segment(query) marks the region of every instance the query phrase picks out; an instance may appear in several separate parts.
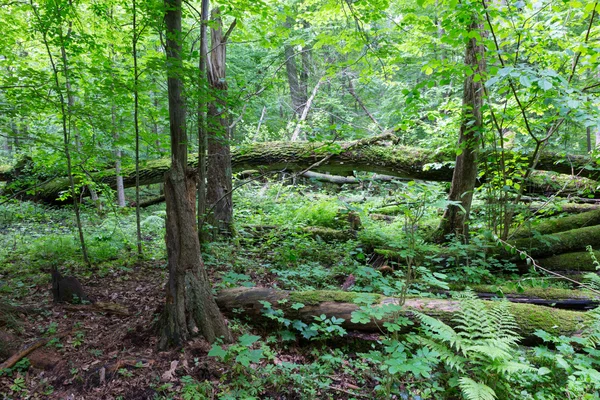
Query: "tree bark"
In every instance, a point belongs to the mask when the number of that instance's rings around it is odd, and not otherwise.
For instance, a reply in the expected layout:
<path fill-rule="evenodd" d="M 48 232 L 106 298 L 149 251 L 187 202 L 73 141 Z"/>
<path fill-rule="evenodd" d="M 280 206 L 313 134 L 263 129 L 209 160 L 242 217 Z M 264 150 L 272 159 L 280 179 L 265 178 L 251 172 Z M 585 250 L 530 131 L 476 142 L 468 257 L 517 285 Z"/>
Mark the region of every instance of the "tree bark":
<path fill-rule="evenodd" d="M 296 116 L 299 117 L 302 113 L 306 104 L 308 96 L 307 91 L 307 76 L 299 76 L 296 60 L 296 56 L 295 51 L 291 44 L 287 43 L 284 46 L 284 52 L 286 71 L 292 104 L 292 108 Z M 288 16 L 285 23 L 285 27 L 291 31 L 295 22 L 292 18 Z"/>
<path fill-rule="evenodd" d="M 262 172 L 271 171 L 302 171 L 317 162 L 329 157 L 321 164 L 311 170 L 331 173 L 339 176 L 352 175 L 354 171 L 365 171 L 409 179 L 418 179 L 428 181 L 451 181 L 453 173 L 453 153 L 398 145 L 371 145 L 347 149 L 352 142 L 335 142 L 335 152 L 323 152 L 333 143 L 311 142 L 261 142 L 232 148 L 232 171 L 240 171 L 258 169 Z M 577 189 L 578 180 L 570 175 L 573 171 L 580 176 L 596 179 L 600 179 L 599 171 L 589 167 L 592 161 L 586 156 L 567 156 L 548 152 L 542 154 L 542 162 L 537 167 L 542 170 L 558 172 L 573 182 L 573 190 Z M 38 186 L 31 198 L 50 203 L 56 203 L 61 191 L 69 190 L 69 179 L 60 177 Z M 140 170 L 140 186 L 162 182 L 170 164 L 168 159 L 160 159 L 147 162 Z M 0 170 L 0 180 L 11 182 L 14 193 L 27 187 L 18 185 L 20 175 L 27 178 L 22 172 L 23 164 L 18 164 L 11 170 Z M 91 174 L 92 179 L 116 189 L 115 169 L 107 170 Z M 123 168 L 124 187 L 133 187 L 135 183 L 135 171 L 130 168 Z M 197 168 L 197 155 L 191 155 L 188 164 L 190 168 Z M 547 184 L 540 188 L 535 184 L 530 192 L 548 191 Z M 526 154 L 515 154 L 514 157 L 527 157 Z M 347 150 L 338 151 L 340 147 Z"/>
<path fill-rule="evenodd" d="M 197 115 L 198 133 L 198 173 L 197 201 L 198 205 L 197 210 L 197 219 L 199 228 L 204 225 L 207 198 L 206 194 L 207 172 L 206 166 L 207 162 L 207 143 L 208 135 L 206 123 L 207 115 L 207 107 L 208 99 L 206 91 L 207 75 L 208 40 L 207 31 L 209 0 L 202 0 L 201 5 L 200 48 L 200 52 L 198 66 L 199 73 L 198 86 L 199 91 Z M 199 238 L 203 241 L 203 235 L 199 231 Z"/>
<path fill-rule="evenodd" d="M 171 147 L 171 167 L 165 178 L 166 214 L 166 237 L 169 277 L 166 289 L 166 303 L 159 324 L 160 335 L 159 348 L 164 349 L 171 346 L 180 346 L 197 331 L 210 342 L 221 336 L 227 342 L 231 341 L 231 335 L 212 295 L 210 283 L 202 259 L 196 227 L 195 202 L 196 191 L 195 172 L 187 169 L 187 137 L 185 121 L 186 114 L 183 96 L 183 81 L 179 75 L 181 67 L 181 0 L 165 0 L 166 46 L 168 66 L 168 89 Z"/>
<path fill-rule="evenodd" d="M 364 324 L 351 322 L 352 313 L 360 307 L 353 301 L 365 293 L 326 291 L 293 292 L 264 288 L 235 288 L 222 291 L 217 295 L 217 302 L 220 308 L 225 314 L 234 315 L 234 310 L 242 310 L 252 323 L 268 321 L 262 312 L 264 307 L 259 301 L 268 301 L 274 308 L 283 310 L 286 318 L 303 320 L 308 323 L 314 322 L 314 317 L 324 314 L 328 317 L 343 318 L 341 326 L 347 329 L 376 332 L 381 332 L 383 324 L 386 320 L 394 320 L 398 317 L 396 312 L 382 320 L 372 320 Z M 533 338 L 533 334 L 538 328 L 557 335 L 571 335 L 579 331 L 581 322 L 585 320 L 585 313 L 551 308 L 529 304 L 510 304 L 510 310 L 513 314 L 520 329 L 519 333 L 527 339 Z M 458 301 L 443 299 L 407 298 L 401 313 L 410 317 L 415 310 L 438 318 L 447 323 L 452 324 L 455 313 L 461 309 Z M 391 304 L 398 304 L 398 299 L 372 294 L 375 308 Z M 302 303 L 305 307 L 295 310 L 291 307 L 296 303 Z"/>
<path fill-rule="evenodd" d="M 442 218 L 438 233 L 439 239 L 444 240 L 447 235 L 454 234 L 466 240 L 468 239 L 468 221 L 477 175 L 477 162 L 482 123 L 483 87 L 483 74 L 485 69 L 483 44 L 478 42 L 476 38 L 471 38 L 467 43 L 465 55 L 465 66 L 473 72 L 465 78 L 463 89 L 463 107 L 458 146 L 460 153 L 457 157 L 448 199 L 456 204 L 449 204 Z M 468 31 L 482 33 L 483 27 L 477 16 L 473 14 Z"/>
<path fill-rule="evenodd" d="M 207 224 L 212 227 L 210 235 L 214 238 L 220 235 L 230 236 L 232 232 L 233 207 L 232 196 L 232 174 L 229 127 L 227 114 L 226 52 L 226 43 L 230 32 L 235 26 L 235 20 L 232 24 L 227 33 L 223 36 L 222 23 L 219 7 L 212 11 L 212 17 L 214 24 L 211 30 L 211 44 L 212 48 L 208 68 L 208 81 L 215 99 L 208 104 L 208 115 L 207 120 L 209 130 L 207 152 L 208 156 L 207 179 L 207 188 L 206 192 L 208 209 L 206 220 Z"/>
<path fill-rule="evenodd" d="M 520 250 L 525 251 L 533 258 L 549 257 L 553 255 L 585 250 L 586 246 L 590 245 L 596 249 L 600 249 L 600 225 L 594 225 L 551 234 L 543 235 L 527 238 L 522 238 L 510 241 L 510 243 Z"/>

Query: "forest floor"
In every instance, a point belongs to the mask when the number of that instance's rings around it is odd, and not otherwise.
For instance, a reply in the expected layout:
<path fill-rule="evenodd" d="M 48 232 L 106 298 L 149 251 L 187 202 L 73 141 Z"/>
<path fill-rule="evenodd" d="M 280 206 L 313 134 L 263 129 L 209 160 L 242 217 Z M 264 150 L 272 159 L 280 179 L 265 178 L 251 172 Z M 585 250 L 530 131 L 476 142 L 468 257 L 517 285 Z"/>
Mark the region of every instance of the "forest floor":
<path fill-rule="evenodd" d="M 53 304 L 50 283 L 33 286 L 21 307 L 35 309 L 35 313 L 20 316 L 19 334 L 4 334 L 4 339 L 10 343 L 13 352 L 46 337 L 54 337 L 66 333 L 62 338 L 50 342 L 27 356 L 31 367 L 23 374 L 0 376 L 0 393 L 7 399 L 33 398 L 56 399 L 123 399 L 184 398 L 185 387 L 190 381 L 183 377 L 191 377 L 193 381 L 204 382 L 205 397 L 188 397 L 193 398 L 215 398 L 224 373 L 229 367 L 213 357 L 207 356 L 212 346 L 203 339 L 194 339 L 181 348 L 163 352 L 156 351 L 157 336 L 152 327 L 164 301 L 165 272 L 158 263 L 145 262 L 127 271 L 118 271 L 108 276 L 81 280 L 89 296 L 99 302 L 116 303 L 128 309 L 130 315 L 126 316 L 89 310 L 74 310 L 68 304 Z M 352 391 L 364 385 L 340 370 L 337 374 L 328 376 L 327 380 L 331 382 L 329 389 L 325 389 L 318 398 L 344 399 L 352 396 Z M 310 363 L 314 357 L 311 353 L 313 343 L 307 343 L 281 347 L 274 356 L 274 362 Z M 305 397 L 296 393 L 294 387 L 279 388 L 263 398 L 282 399 L 300 399 Z M 23 384 L 15 384 L 15 376 L 23 376 Z"/>
<path fill-rule="evenodd" d="M 340 332 L 332 319 L 322 320 L 311 337 L 293 320 L 282 326 L 247 323 L 240 316 L 227 320 L 236 340 L 230 347 L 212 345 L 199 338 L 171 351 L 157 352 L 158 335 L 152 328 L 164 303 L 167 274 L 164 235 L 164 203 L 142 210 L 143 259 L 136 255 L 134 208 L 97 210 L 89 205 L 82 208 L 86 243 L 94 266 L 92 270 L 84 264 L 72 213 L 68 208 L 47 207 L 27 201 L 0 205 L 0 302 L 23 309 L 14 322 L 0 313 L 0 361 L 42 339 L 49 342 L 31 353 L 9 370 L 0 370 L 0 399 L 199 399 L 422 399 L 459 399 L 455 376 L 426 348 L 412 347 L 411 340 L 401 341 L 393 330 L 384 335 Z M 270 287 L 292 291 L 337 290 L 351 280 L 351 291 L 396 296 L 404 292 L 403 257 L 375 253 L 375 245 L 397 254 L 412 243 L 411 253 L 424 255 L 418 276 L 407 294 L 433 297 L 435 290 L 448 285 L 500 285 L 523 280 L 512 262 L 481 257 L 480 247 L 457 243 L 443 250 L 457 257 L 437 257 L 423 237 L 439 222 L 439 208 L 430 205 L 445 197 L 445 192 L 436 186 L 405 187 L 413 194 L 391 200 L 387 193 L 325 193 L 303 187 L 255 182 L 235 192 L 236 234 L 232 241 L 210 243 L 201 252 L 215 291 L 242 286 Z M 50 269 L 78 277 L 89 296 L 98 302 L 116 304 L 128 310 L 128 316 L 52 302 Z M 540 377 L 532 371 L 531 381 L 562 397 L 568 376 L 561 373 Z M 361 213 L 363 229 L 346 238 L 323 238 L 328 231 L 347 232 L 349 211 Z M 410 203 L 400 216 L 370 218 L 369 213 L 394 203 L 403 204 Z M 550 287 L 569 288 L 566 284 L 532 275 L 526 281 L 543 291 Z M 425 210 L 414 220 L 414 207 Z M 455 262 L 462 257 L 470 262 Z"/>

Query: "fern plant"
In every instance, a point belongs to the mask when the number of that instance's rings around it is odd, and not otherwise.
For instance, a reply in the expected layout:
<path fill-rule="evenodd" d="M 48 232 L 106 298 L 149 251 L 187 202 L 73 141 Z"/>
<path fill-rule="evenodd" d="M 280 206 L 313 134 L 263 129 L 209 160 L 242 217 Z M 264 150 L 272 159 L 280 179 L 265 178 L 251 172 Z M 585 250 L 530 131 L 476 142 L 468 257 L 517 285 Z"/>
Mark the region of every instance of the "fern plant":
<path fill-rule="evenodd" d="M 459 373 L 458 386 L 464 398 L 471 400 L 490 400 L 498 398 L 507 398 L 508 378 L 513 374 L 532 369 L 529 365 L 519 362 L 516 356 L 519 337 L 515 320 L 509 311 L 507 302 L 500 302 L 490 306 L 478 299 L 472 290 L 455 295 L 461 307 L 453 321 L 454 328 L 437 319 L 422 313 L 416 313 L 425 334 L 422 344 L 431 350 L 437 352 L 444 363 L 451 373 Z"/>

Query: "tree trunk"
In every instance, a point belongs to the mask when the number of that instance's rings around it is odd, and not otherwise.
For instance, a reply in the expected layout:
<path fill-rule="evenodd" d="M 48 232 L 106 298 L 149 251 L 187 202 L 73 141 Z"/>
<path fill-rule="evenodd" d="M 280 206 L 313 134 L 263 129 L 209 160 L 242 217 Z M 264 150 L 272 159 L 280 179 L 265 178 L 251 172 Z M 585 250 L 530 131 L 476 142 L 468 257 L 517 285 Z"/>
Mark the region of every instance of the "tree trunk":
<path fill-rule="evenodd" d="M 168 71 L 168 90 L 172 165 L 165 178 L 166 214 L 166 239 L 168 260 L 169 278 L 166 289 L 166 303 L 159 323 L 160 335 L 159 348 L 164 349 L 170 346 L 180 346 L 194 334 L 196 330 L 210 342 L 221 336 L 227 342 L 231 341 L 231 335 L 212 295 L 210 283 L 203 264 L 196 227 L 195 202 L 196 188 L 193 171 L 187 169 L 187 137 L 185 120 L 186 114 L 183 96 L 183 82 L 179 74 L 181 66 L 181 0 L 165 0 L 166 50 L 170 67 Z"/>
<path fill-rule="evenodd" d="M 299 117 L 302 113 L 306 104 L 308 95 L 307 92 L 307 83 L 306 85 L 307 76 L 299 76 L 296 60 L 296 56 L 295 51 L 291 44 L 284 44 L 284 52 L 285 62 L 288 84 L 290 89 L 290 93 L 292 104 L 292 108 L 296 116 Z M 285 23 L 285 27 L 291 31 L 295 22 L 292 18 L 288 16 Z"/>
<path fill-rule="evenodd" d="M 68 187 L 72 198 L 83 258 L 88 267 L 92 267 L 87 251 L 80 213 L 78 201 L 75 188 L 75 181 L 72 172 L 72 162 L 70 150 L 70 126 L 71 110 L 65 100 L 62 90 L 59 77 L 61 71 L 65 81 L 65 87 L 69 97 L 69 73 L 65 45 L 65 39 L 62 29 L 62 20 L 58 20 L 58 37 L 62 51 L 61 56 L 63 64 L 60 72 L 52 54 L 50 47 L 50 40 L 48 37 L 48 31 L 40 29 L 43 39 L 43 43 L 50 61 L 56 91 L 60 106 L 61 122 L 62 128 L 64 152 L 67 163 Z M 32 8 L 40 27 L 44 27 L 38 9 L 32 4 Z"/>
<path fill-rule="evenodd" d="M 206 67 L 208 54 L 208 45 L 207 28 L 208 18 L 209 0 L 202 0 L 201 5 L 200 47 L 200 51 L 198 67 L 198 88 L 199 90 L 197 116 L 198 132 L 198 164 L 197 173 L 198 177 L 197 198 L 197 219 L 199 227 L 203 227 L 206 210 L 206 205 L 207 201 L 206 190 L 207 171 L 206 167 L 207 157 L 207 139 L 208 135 L 207 131 L 206 122 L 207 115 L 206 113 L 208 98 L 205 90 L 207 79 Z M 199 231 L 199 239 L 203 240 L 202 232 Z"/>
<path fill-rule="evenodd" d="M 235 20 L 227 33 L 223 36 L 222 23 L 220 11 L 217 7 L 211 12 L 214 23 L 211 33 L 211 44 L 212 48 L 208 68 L 208 82 L 213 91 L 213 95 L 216 99 L 208 104 L 208 126 L 209 130 L 207 151 L 208 157 L 207 180 L 207 203 L 209 207 L 206 217 L 207 224 L 212 227 L 211 231 L 213 238 L 219 235 L 231 236 L 232 230 L 233 209 L 232 194 L 232 174 L 230 142 L 226 99 L 227 95 L 226 70 L 226 44 L 228 36 L 235 25 Z"/>
<path fill-rule="evenodd" d="M 472 70 L 472 74 L 465 77 L 463 89 L 463 113 L 459 136 L 459 153 L 456 158 L 456 162 L 450 191 L 448 199 L 453 202 L 459 203 L 460 207 L 456 204 L 449 204 L 443 216 L 438 234 L 440 239 L 444 240 L 446 235 L 453 234 L 468 240 L 468 219 L 477 177 L 477 162 L 482 122 L 483 88 L 483 74 L 485 69 L 484 58 L 484 48 L 482 43 L 478 43 L 476 38 L 471 38 L 467 43 L 465 55 L 465 65 Z M 477 16 L 473 15 L 468 32 L 482 32 L 483 28 Z"/>
<path fill-rule="evenodd" d="M 136 213 L 136 231 L 137 253 L 139 258 L 141 258 L 143 253 L 142 246 L 140 203 L 140 143 L 139 120 L 139 94 L 138 83 L 139 79 L 138 70 L 137 45 L 139 38 L 137 30 L 137 21 L 136 0 L 133 0 L 132 15 L 132 26 L 133 30 L 132 43 L 133 69 L 133 78 L 134 83 L 133 87 L 134 103 L 134 120 L 135 142 L 135 168 L 136 180 L 135 191 Z M 185 163 L 183 167 L 187 167 Z"/>
<path fill-rule="evenodd" d="M 529 227 L 523 226 L 514 232 L 512 236 L 515 238 L 522 238 L 537 235 L 543 235 L 552 234 L 585 227 L 600 225 L 600 210 L 593 210 L 574 215 L 553 219 L 541 221 L 536 225 Z"/>
<path fill-rule="evenodd" d="M 341 326 L 348 329 L 377 332 L 381 332 L 383 324 L 386 320 L 394 320 L 398 317 L 397 313 L 393 313 L 382 320 L 372 320 L 366 323 L 355 323 L 351 321 L 353 312 L 360 308 L 353 301 L 367 294 L 336 291 L 291 292 L 265 288 L 235 288 L 221 291 L 217 297 L 217 303 L 224 313 L 234 316 L 234 310 L 242 310 L 252 323 L 269 321 L 263 314 L 264 306 L 259 302 L 267 301 L 276 309 L 282 309 L 286 318 L 303 320 L 308 323 L 314 322 L 314 317 L 324 314 L 329 318 L 334 317 L 343 319 Z M 510 310 L 513 314 L 520 329 L 519 333 L 527 339 L 535 338 L 533 334 L 538 328 L 557 335 L 572 335 L 579 331 L 581 322 L 585 320 L 585 313 L 551 308 L 529 304 L 510 304 Z M 456 312 L 460 310 L 459 301 L 443 299 L 407 298 L 402 313 L 410 317 L 412 309 L 436 317 L 451 325 Z M 375 308 L 391 304 L 398 304 L 398 299 L 372 294 Z M 297 310 L 291 307 L 296 303 L 301 303 L 305 306 Z"/>
<path fill-rule="evenodd" d="M 115 167 L 116 187 L 118 206 L 121 207 L 125 207 L 126 203 L 125 194 L 124 190 L 125 188 L 123 181 L 123 177 L 121 171 L 121 166 L 122 152 L 121 148 L 117 145 L 115 152 Z M 113 138 L 115 142 L 119 140 L 118 131 L 116 125 L 116 106 L 113 104 L 111 108 L 111 112 L 113 132 Z"/>
<path fill-rule="evenodd" d="M 352 175 L 354 171 L 364 171 L 410 179 L 418 179 L 428 181 L 451 181 L 454 167 L 450 161 L 456 153 L 441 152 L 431 149 L 385 144 L 354 147 L 336 153 L 318 152 L 332 143 L 310 142 L 265 142 L 246 145 L 232 148 L 232 171 L 259 169 L 263 172 L 268 171 L 303 171 L 310 166 L 328 157 L 324 162 L 311 170 L 331 173 L 339 176 Z M 584 156 L 568 156 L 552 153 L 544 153 L 538 168 L 544 170 L 567 174 L 563 176 L 567 181 L 568 187 L 577 190 L 579 186 L 579 180 L 570 175 L 572 165 L 576 175 L 599 179 L 600 175 L 597 170 L 588 168 L 591 162 L 589 158 Z M 32 198 L 50 203 L 57 203 L 57 199 L 61 192 L 69 189 L 69 182 L 67 178 L 60 177 L 36 187 Z M 169 159 L 158 159 L 146 163 L 140 170 L 140 186 L 162 182 L 169 167 Z M 22 166 L 16 165 L 14 169 L 0 172 L 0 180 L 9 181 L 16 191 L 26 188 L 17 184 L 20 177 L 27 178 L 22 172 Z M 94 180 L 116 189 L 115 169 L 107 170 L 91 174 Z M 135 170 L 122 170 L 125 187 L 133 187 L 135 183 Z M 546 192 L 551 188 L 545 183 L 542 188 L 537 183 L 527 190 L 534 193 L 540 190 Z M 197 155 L 191 155 L 189 163 L 189 168 L 197 168 Z M 344 150 L 353 142 L 335 142 Z M 527 157 L 527 154 L 514 154 L 510 157 Z"/>

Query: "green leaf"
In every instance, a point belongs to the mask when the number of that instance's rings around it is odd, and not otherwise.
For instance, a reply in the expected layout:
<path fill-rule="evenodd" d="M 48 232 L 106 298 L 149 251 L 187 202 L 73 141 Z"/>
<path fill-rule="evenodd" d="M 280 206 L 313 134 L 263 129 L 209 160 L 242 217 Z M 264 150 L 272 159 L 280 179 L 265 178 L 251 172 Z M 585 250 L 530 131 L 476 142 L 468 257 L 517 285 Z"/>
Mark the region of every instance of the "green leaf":
<path fill-rule="evenodd" d="M 532 82 L 531 81 L 528 76 L 524 75 L 521 75 L 519 79 L 519 82 L 525 87 L 531 87 Z"/>
<path fill-rule="evenodd" d="M 239 341 L 242 346 L 248 347 L 250 346 L 258 340 L 260 339 L 260 336 L 252 335 L 245 334 L 239 338 Z"/>
<path fill-rule="evenodd" d="M 221 346 L 214 344 L 208 354 L 208 356 L 213 357 L 217 357 L 221 359 L 224 359 L 227 354 L 227 351 L 222 348 Z"/>
<path fill-rule="evenodd" d="M 542 90 L 546 91 L 552 89 L 553 86 L 552 83 L 547 80 L 543 79 L 542 79 L 538 81 L 538 85 Z"/>

